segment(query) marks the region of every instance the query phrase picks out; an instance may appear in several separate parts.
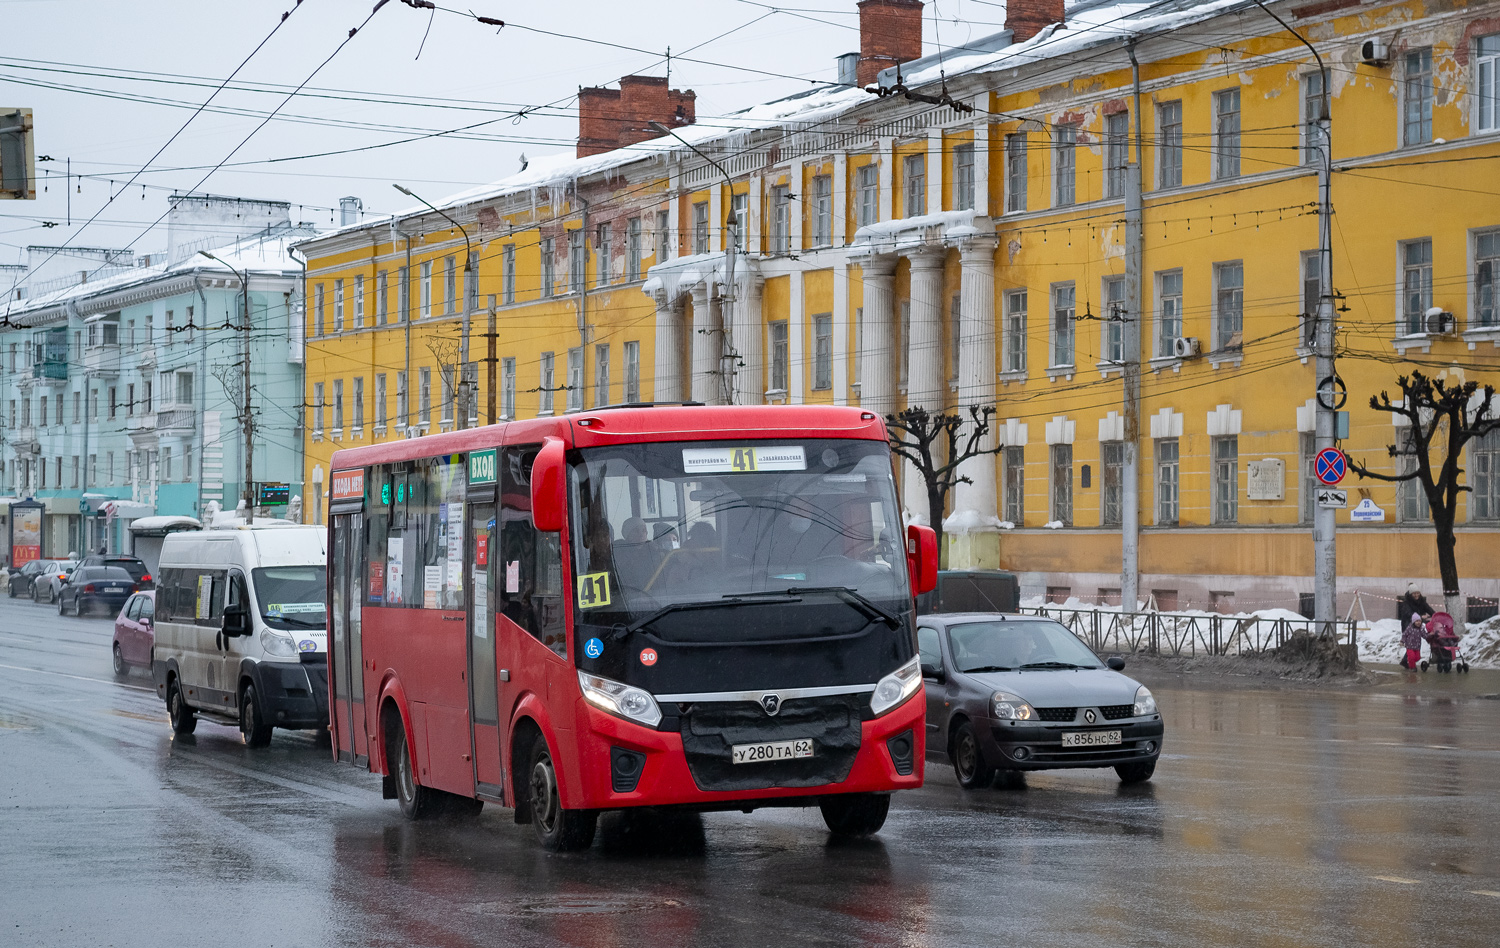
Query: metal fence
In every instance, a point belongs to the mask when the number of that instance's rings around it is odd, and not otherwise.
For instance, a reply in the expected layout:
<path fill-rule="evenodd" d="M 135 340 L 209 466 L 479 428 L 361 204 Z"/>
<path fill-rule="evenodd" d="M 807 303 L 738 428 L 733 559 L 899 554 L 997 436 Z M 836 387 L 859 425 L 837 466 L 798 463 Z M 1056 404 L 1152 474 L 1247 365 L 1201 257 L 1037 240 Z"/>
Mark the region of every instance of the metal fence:
<path fill-rule="evenodd" d="M 1157 612 L 1126 613 L 1091 609 L 1073 609 L 1048 605 L 1018 609 L 1023 614 L 1046 616 L 1060 622 L 1097 652 L 1110 650 L 1172 655 L 1247 655 L 1261 653 L 1281 647 L 1297 632 L 1315 636 L 1322 632 L 1333 635 L 1340 644 L 1355 643 L 1355 621 L 1343 620 L 1321 624 L 1312 619 Z"/>

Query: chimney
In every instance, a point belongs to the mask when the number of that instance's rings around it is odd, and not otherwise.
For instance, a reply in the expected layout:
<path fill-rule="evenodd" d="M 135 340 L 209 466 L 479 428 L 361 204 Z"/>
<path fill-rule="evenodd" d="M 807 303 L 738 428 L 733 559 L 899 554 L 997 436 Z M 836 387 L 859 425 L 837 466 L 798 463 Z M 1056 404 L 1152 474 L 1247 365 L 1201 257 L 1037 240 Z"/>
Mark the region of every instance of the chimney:
<path fill-rule="evenodd" d="M 860 52 L 849 52 L 836 57 L 837 67 L 837 83 L 841 85 L 856 85 L 858 81 L 858 66 L 860 58 Z"/>
<path fill-rule="evenodd" d="M 654 121 L 673 129 L 695 122 L 695 92 L 669 89 L 667 79 L 662 77 L 627 76 L 621 78 L 619 90 L 596 87 L 581 89 L 579 97 L 579 130 L 576 155 L 582 157 L 597 154 L 657 137 L 648 123 Z"/>
<path fill-rule="evenodd" d="M 856 79 L 859 86 L 874 85 L 878 72 L 889 67 L 922 58 L 922 19 L 923 3 L 919 0 L 859 0 L 861 44 Z"/>
<path fill-rule="evenodd" d="M 340 226 L 348 226 L 358 223 L 363 210 L 362 200 L 355 196 L 340 197 Z"/>
<path fill-rule="evenodd" d="M 1064 0 L 1007 0 L 1005 25 L 1012 33 L 1012 43 L 1021 43 L 1032 38 L 1048 26 L 1063 23 L 1065 19 Z"/>

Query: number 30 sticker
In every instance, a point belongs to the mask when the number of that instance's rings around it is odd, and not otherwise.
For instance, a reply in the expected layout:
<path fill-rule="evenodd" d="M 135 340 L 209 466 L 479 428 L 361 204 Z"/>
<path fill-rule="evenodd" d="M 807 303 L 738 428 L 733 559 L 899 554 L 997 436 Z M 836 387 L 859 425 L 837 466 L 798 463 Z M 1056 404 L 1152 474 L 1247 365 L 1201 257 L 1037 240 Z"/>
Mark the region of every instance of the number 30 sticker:
<path fill-rule="evenodd" d="M 609 605 L 611 601 L 609 574 L 604 572 L 579 575 L 578 582 L 578 608 L 583 609 L 591 609 Z"/>
<path fill-rule="evenodd" d="M 658 659 L 658 654 L 653 648 L 647 648 L 642 650 L 639 657 L 642 664 L 649 667 L 657 663 Z"/>

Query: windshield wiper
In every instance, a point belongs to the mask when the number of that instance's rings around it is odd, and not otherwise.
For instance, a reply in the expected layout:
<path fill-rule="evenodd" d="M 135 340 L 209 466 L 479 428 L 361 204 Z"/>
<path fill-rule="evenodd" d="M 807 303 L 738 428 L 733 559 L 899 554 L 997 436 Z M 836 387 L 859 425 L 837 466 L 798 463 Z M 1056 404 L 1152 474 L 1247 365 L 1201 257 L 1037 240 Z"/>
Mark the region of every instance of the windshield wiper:
<path fill-rule="evenodd" d="M 303 620 L 288 616 L 282 615 L 280 616 L 267 616 L 264 618 L 277 620 L 306 628 L 324 628 L 326 625 L 326 621 L 309 620 Z"/>
<path fill-rule="evenodd" d="M 1026 663 L 1020 666 L 1020 670 L 1031 669 L 1082 669 L 1090 667 L 1066 662 L 1054 661 Z"/>
<path fill-rule="evenodd" d="M 718 600 L 699 601 L 669 604 L 627 627 L 616 627 L 618 631 L 614 635 L 614 639 L 621 639 L 630 634 L 637 632 L 664 617 L 675 612 L 717 608 L 752 601 L 758 604 L 768 601 L 760 594 L 750 593 L 727 595 Z M 775 601 L 792 602 L 799 601 L 792 597 L 786 597 L 778 592 L 772 594 L 785 597 Z"/>
<path fill-rule="evenodd" d="M 973 668 L 961 669 L 966 674 L 994 672 L 1005 672 L 1015 670 L 1014 668 L 1007 666 L 987 665 Z"/>
<path fill-rule="evenodd" d="M 803 586 L 788 588 L 784 590 L 770 590 L 762 592 L 735 594 L 725 599 L 746 596 L 762 597 L 769 596 L 798 596 L 810 593 L 831 593 L 870 616 L 881 620 L 894 630 L 900 628 L 901 620 L 851 587 L 841 586 Z"/>

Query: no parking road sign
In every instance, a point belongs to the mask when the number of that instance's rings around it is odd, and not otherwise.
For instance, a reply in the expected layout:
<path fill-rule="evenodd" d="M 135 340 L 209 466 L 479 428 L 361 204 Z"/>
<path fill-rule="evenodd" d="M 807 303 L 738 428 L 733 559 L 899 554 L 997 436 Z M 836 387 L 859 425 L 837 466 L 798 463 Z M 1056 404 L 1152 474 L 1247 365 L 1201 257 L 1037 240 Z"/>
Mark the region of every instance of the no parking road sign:
<path fill-rule="evenodd" d="M 1314 464 L 1316 477 L 1320 483 L 1331 486 L 1339 484 L 1347 473 L 1347 458 L 1339 448 L 1329 447 L 1323 449 L 1316 454 Z"/>

